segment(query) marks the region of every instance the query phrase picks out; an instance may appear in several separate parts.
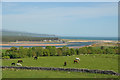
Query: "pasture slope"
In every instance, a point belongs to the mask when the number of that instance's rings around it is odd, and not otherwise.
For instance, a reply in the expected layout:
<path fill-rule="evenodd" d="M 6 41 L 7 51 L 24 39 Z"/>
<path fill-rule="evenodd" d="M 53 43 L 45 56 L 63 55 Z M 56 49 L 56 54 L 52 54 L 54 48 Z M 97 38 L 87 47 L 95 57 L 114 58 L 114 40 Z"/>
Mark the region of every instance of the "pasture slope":
<path fill-rule="evenodd" d="M 12 61 L 13 62 L 17 63 L 18 60 L 23 60 L 23 61 L 22 65 L 24 66 L 35 67 L 51 67 L 68 68 L 75 68 L 88 69 L 92 69 L 107 70 L 111 70 L 117 72 L 118 72 L 118 55 L 108 54 L 91 54 L 89 55 L 83 55 L 67 56 L 42 56 L 37 59 L 39 60 L 34 60 L 33 58 L 29 58 L 13 59 L 3 59 L 2 61 L 2 65 L 5 66 L 11 66 Z M 23 70 L 19 69 L 21 70 L 15 69 L 3 69 L 3 78 L 54 78 L 52 77 L 57 78 L 115 78 L 119 77 L 115 75 L 97 74 L 89 73 L 73 72 L 71 72 L 65 71 L 67 72 L 61 71 L 47 71 L 37 70 L 39 71 L 35 70 Z M 80 59 L 79 65 L 78 63 L 74 64 L 74 62 L 73 62 L 76 57 L 79 57 Z M 62 66 L 64 65 L 64 61 L 68 62 L 67 63 L 67 66 Z M 21 74 L 20 76 L 18 75 Z M 12 75 L 13 74 L 15 75 Z"/>
<path fill-rule="evenodd" d="M 23 64 L 23 66 L 38 67 L 51 67 L 66 68 L 73 68 L 92 69 L 107 70 L 112 70 L 116 72 L 118 72 L 118 55 L 114 55 L 110 54 L 106 55 L 102 54 L 93 54 L 89 55 L 83 55 L 67 56 L 47 56 L 43 57 L 43 56 L 38 58 L 38 60 L 34 60 L 33 58 L 29 58 L 15 59 L 3 59 L 2 61 L 2 65 L 5 66 L 11 66 L 11 63 L 17 63 L 18 60 L 23 60 L 22 66 Z M 78 58 L 79 56 L 80 60 L 79 64 L 75 63 L 77 64 L 74 64 L 74 60 L 77 56 Z M 67 62 L 67 66 L 63 66 L 65 61 Z"/>

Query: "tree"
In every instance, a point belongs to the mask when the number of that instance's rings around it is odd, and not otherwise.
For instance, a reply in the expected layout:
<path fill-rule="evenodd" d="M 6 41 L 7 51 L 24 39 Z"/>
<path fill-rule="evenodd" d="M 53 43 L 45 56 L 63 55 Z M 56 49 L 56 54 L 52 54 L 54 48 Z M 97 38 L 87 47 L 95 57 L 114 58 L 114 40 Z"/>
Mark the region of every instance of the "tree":
<path fill-rule="evenodd" d="M 71 48 L 70 51 L 70 55 L 76 55 L 76 53 L 75 49 Z"/>
<path fill-rule="evenodd" d="M 2 53 L 2 57 L 6 56 L 5 53 Z"/>
<path fill-rule="evenodd" d="M 87 49 L 87 54 L 92 54 L 92 51 L 93 47 L 89 47 L 85 48 Z"/>
<path fill-rule="evenodd" d="M 35 51 L 36 49 L 36 47 L 32 47 L 32 50 Z"/>
<path fill-rule="evenodd" d="M 44 49 L 43 54 L 43 56 L 49 56 L 50 54 L 49 50 L 48 49 Z"/>
<path fill-rule="evenodd" d="M 36 56 L 36 55 L 35 51 L 32 51 L 32 56 Z"/>
<path fill-rule="evenodd" d="M 53 56 L 52 49 L 52 47 L 51 46 L 47 46 L 44 48 L 49 50 L 49 52 L 50 56 Z"/>
<path fill-rule="evenodd" d="M 79 49 L 77 49 L 79 48 L 75 49 L 77 55 L 79 55 Z"/>
<path fill-rule="evenodd" d="M 51 50 L 51 52 L 52 56 L 56 56 L 57 55 L 57 51 L 55 46 L 53 46 Z"/>
<path fill-rule="evenodd" d="M 57 48 L 57 54 L 58 56 L 62 56 L 62 48 Z"/>
<path fill-rule="evenodd" d="M 115 53 L 118 54 L 120 54 L 119 49 L 115 49 Z"/>
<path fill-rule="evenodd" d="M 17 48 L 16 47 L 12 47 L 11 46 L 10 51 L 17 52 Z"/>
<path fill-rule="evenodd" d="M 10 59 L 10 57 L 9 56 L 5 56 L 2 58 L 6 59 Z"/>
<path fill-rule="evenodd" d="M 91 54 L 92 53 L 90 49 L 88 49 L 87 52 L 89 54 Z"/>
<path fill-rule="evenodd" d="M 20 57 L 25 58 L 23 57 L 27 57 L 28 52 L 28 48 L 20 47 L 19 48 L 19 53 Z"/>
<path fill-rule="evenodd" d="M 94 54 L 99 54 L 103 53 L 103 52 L 99 47 L 98 49 L 94 49 Z"/>
<path fill-rule="evenodd" d="M 115 50 L 113 49 L 107 48 L 106 51 L 107 54 L 115 54 Z"/>
<path fill-rule="evenodd" d="M 37 47 L 36 50 L 37 57 L 38 56 L 43 56 L 43 51 L 45 50 L 41 47 Z"/>
<path fill-rule="evenodd" d="M 63 55 L 64 56 L 69 55 L 73 55 L 78 54 L 76 55 L 83 54 L 92 54 L 90 53 L 95 54 L 119 54 L 119 47 L 108 47 L 104 49 L 102 47 L 102 50 L 100 46 L 99 48 L 97 47 L 85 47 L 77 49 L 70 48 L 69 50 L 69 48 L 65 46 L 61 48 L 56 48 L 55 46 L 51 47 L 52 46 L 47 46 L 45 49 L 41 47 L 35 47 L 29 48 L 19 47 L 19 49 L 15 48 L 17 47 L 12 47 L 9 49 L 5 51 L 7 52 L 3 53 L 2 52 L 2 57 L 9 56 L 11 58 L 17 58 L 21 57 L 22 58 L 26 57 L 39 56 L 59 56 Z"/>
<path fill-rule="evenodd" d="M 87 52 L 86 48 L 82 47 L 84 48 L 79 48 L 79 54 L 87 54 Z"/>
<path fill-rule="evenodd" d="M 103 46 L 101 46 L 102 51 L 104 49 L 106 48 Z"/>
<path fill-rule="evenodd" d="M 62 52 L 64 56 L 69 55 L 70 55 L 70 51 L 68 47 L 64 46 L 63 48 L 62 46 Z"/>
<path fill-rule="evenodd" d="M 66 55 L 71 55 L 70 50 L 71 49 L 67 48 L 66 53 Z"/>
<path fill-rule="evenodd" d="M 30 49 L 29 47 L 27 54 L 28 57 L 32 57 L 32 52 L 33 52 L 31 47 Z"/>

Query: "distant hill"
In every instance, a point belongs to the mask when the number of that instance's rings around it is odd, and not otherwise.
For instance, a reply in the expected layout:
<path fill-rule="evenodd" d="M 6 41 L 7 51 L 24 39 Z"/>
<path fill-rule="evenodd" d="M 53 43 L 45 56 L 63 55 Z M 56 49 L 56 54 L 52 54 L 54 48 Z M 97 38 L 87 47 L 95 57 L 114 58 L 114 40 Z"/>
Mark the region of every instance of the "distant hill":
<path fill-rule="evenodd" d="M 2 42 L 10 42 L 23 41 L 38 41 L 51 40 L 58 40 L 59 38 L 58 37 L 54 35 L 42 34 L 31 33 L 25 32 L 9 31 L 7 30 L 2 30 Z"/>
<path fill-rule="evenodd" d="M 40 34 L 32 33 L 24 32 L 12 31 L 6 30 L 2 30 L 2 36 L 22 36 L 35 37 L 55 37 L 55 35 L 44 34 Z"/>

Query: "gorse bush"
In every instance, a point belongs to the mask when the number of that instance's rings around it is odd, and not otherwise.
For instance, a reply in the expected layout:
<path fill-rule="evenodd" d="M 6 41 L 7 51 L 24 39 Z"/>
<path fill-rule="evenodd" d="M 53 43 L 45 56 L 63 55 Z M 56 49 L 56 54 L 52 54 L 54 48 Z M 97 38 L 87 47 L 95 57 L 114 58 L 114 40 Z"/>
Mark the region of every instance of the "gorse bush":
<path fill-rule="evenodd" d="M 54 46 L 46 46 L 45 48 L 41 47 L 32 47 L 26 48 L 22 47 L 16 48 L 17 47 L 12 47 L 9 49 L 5 51 L 7 52 L 3 53 L 2 52 L 2 57 L 10 56 L 8 57 L 13 58 L 20 58 L 29 57 L 38 56 L 36 57 L 43 56 L 65 56 L 70 55 L 68 56 L 73 55 L 88 54 L 119 54 L 118 51 L 118 47 L 103 47 L 105 46 L 99 47 L 83 47 L 78 49 L 77 47 L 77 49 L 71 48 L 65 46 L 61 48 L 57 48 Z"/>

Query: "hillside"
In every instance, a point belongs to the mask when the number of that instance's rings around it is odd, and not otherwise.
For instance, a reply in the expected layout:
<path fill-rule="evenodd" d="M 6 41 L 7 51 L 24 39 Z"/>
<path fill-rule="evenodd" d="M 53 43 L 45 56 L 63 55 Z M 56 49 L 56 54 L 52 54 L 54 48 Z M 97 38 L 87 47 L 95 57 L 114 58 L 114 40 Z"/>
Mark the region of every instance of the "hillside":
<path fill-rule="evenodd" d="M 36 37 L 55 37 L 55 35 L 44 34 L 40 34 L 32 33 L 24 32 L 12 31 L 6 30 L 2 30 L 2 36 L 23 36 Z"/>
<path fill-rule="evenodd" d="M 58 39 L 55 35 L 43 34 L 30 33 L 26 32 L 20 32 L 14 31 L 2 30 L 2 42 L 8 42 L 21 41 L 37 41 L 50 40 L 58 40 Z"/>

